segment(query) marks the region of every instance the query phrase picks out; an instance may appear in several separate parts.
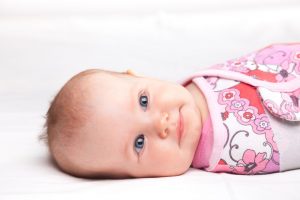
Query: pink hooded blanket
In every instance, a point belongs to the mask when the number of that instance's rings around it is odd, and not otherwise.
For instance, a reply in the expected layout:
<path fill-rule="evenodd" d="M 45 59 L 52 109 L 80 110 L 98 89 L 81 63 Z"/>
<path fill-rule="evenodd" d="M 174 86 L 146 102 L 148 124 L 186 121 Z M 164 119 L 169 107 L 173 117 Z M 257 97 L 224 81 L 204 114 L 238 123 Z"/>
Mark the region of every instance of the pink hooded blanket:
<path fill-rule="evenodd" d="M 203 168 L 208 171 L 236 173 L 239 174 L 256 174 L 269 173 L 287 170 L 300 167 L 300 48 L 300 44 L 275 44 L 237 59 L 230 60 L 224 63 L 213 66 L 209 69 L 197 72 L 183 81 L 184 85 L 192 81 L 200 88 L 207 100 L 209 109 L 212 129 L 212 136 L 206 138 L 211 138 L 212 141 L 199 142 L 192 166 L 198 168 Z M 200 152 L 203 153 L 203 144 L 213 144 L 210 146 L 206 147 L 206 161 L 201 157 Z M 207 166 L 202 164 L 207 162 Z"/>

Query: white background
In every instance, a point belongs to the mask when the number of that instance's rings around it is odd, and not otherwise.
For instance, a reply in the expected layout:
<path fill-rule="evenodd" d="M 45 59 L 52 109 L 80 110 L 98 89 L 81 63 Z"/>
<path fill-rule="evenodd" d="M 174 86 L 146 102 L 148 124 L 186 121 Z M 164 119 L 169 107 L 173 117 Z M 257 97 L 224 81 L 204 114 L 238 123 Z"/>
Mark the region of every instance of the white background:
<path fill-rule="evenodd" d="M 222 0 L 201 1 L 193 0 L 154 0 L 150 1 L 124 0 L 97 1 L 93 0 L 0 0 L 0 199 L 54 199 L 60 197 L 66 199 L 152 199 L 156 198 L 191 199 L 260 199 L 264 198 L 283 199 L 300 199 L 298 192 L 300 185 L 300 170 L 264 176 L 238 176 L 226 174 L 216 174 L 206 173 L 199 170 L 191 170 L 183 176 L 167 178 L 131 180 L 84 180 L 71 177 L 60 172 L 50 162 L 47 155 L 47 148 L 36 139 L 41 132 L 49 102 L 64 83 L 76 73 L 88 68 L 99 68 L 121 71 L 131 68 L 139 74 L 175 81 L 194 71 L 247 53 L 273 43 L 300 42 L 300 1 L 296 0 Z"/>

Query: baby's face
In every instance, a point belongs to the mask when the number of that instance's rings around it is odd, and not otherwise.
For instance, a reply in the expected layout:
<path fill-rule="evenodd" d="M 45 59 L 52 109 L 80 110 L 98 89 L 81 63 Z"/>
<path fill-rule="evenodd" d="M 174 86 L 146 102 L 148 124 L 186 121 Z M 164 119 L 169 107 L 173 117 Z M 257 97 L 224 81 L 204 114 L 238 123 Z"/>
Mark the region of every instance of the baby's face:
<path fill-rule="evenodd" d="M 84 128 L 84 134 L 79 135 L 75 154 L 81 167 L 94 173 L 102 172 L 119 177 L 144 177 L 167 176 L 178 175 L 184 173 L 190 166 L 200 137 L 201 121 L 200 113 L 192 96 L 187 89 L 178 84 L 147 78 L 138 77 L 127 75 L 113 75 L 100 73 L 96 73 L 88 78 L 88 80 L 81 86 L 87 88 L 87 105 L 92 111 L 88 119 L 89 123 Z"/>

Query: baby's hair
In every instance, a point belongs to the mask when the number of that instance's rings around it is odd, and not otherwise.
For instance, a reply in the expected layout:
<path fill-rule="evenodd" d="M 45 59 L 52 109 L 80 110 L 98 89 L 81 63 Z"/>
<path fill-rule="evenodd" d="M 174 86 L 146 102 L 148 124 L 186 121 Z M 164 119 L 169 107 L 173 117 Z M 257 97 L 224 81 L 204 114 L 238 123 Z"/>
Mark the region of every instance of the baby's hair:
<path fill-rule="evenodd" d="M 46 114 L 44 118 L 45 118 L 45 122 L 43 126 L 43 130 L 41 134 L 39 136 L 39 140 L 42 141 L 47 145 L 49 145 L 49 127 L 55 123 L 56 122 L 55 113 L 55 109 L 54 109 L 59 98 L 61 93 L 62 93 L 64 88 L 63 86 L 50 102 L 50 105 Z M 96 73 L 107 73 L 113 75 L 125 75 L 129 74 L 131 75 L 134 73 L 130 70 L 127 70 L 127 72 L 118 72 L 105 70 L 99 69 L 89 69 L 79 73 L 70 79 L 67 83 L 74 80 L 75 79 L 79 79 L 85 76 L 87 76 Z"/>
<path fill-rule="evenodd" d="M 88 120 L 89 112 L 85 109 L 84 100 L 84 92 L 80 85 L 80 81 L 89 76 L 96 73 L 107 73 L 111 75 L 118 76 L 125 76 L 129 74 L 128 72 L 119 72 L 107 71 L 99 69 L 90 69 L 79 73 L 70 79 L 59 91 L 55 96 L 51 102 L 48 110 L 45 116 L 45 122 L 43 128 L 42 134 L 39 136 L 39 140 L 43 141 L 47 145 L 50 152 L 51 156 L 60 169 L 69 174 L 76 176 L 84 176 L 86 175 L 79 174 L 77 168 L 72 164 L 64 164 L 69 162 L 67 156 L 67 149 L 72 145 L 72 139 L 77 132 L 80 132 L 81 129 Z"/>
<path fill-rule="evenodd" d="M 50 105 L 46 114 L 44 118 L 45 118 L 45 122 L 43 127 L 43 131 L 41 135 L 39 136 L 39 140 L 46 142 L 44 143 L 48 145 L 49 145 L 49 140 L 51 136 L 49 134 L 49 128 L 54 125 L 57 121 L 57 117 L 56 113 L 57 109 L 56 110 L 57 102 L 59 99 L 64 91 L 66 85 L 70 82 L 88 75 L 99 72 L 99 70 L 97 69 L 89 69 L 91 70 L 86 70 L 82 72 L 81 72 L 70 79 L 59 91 L 54 97 L 52 101 L 51 100 Z"/>

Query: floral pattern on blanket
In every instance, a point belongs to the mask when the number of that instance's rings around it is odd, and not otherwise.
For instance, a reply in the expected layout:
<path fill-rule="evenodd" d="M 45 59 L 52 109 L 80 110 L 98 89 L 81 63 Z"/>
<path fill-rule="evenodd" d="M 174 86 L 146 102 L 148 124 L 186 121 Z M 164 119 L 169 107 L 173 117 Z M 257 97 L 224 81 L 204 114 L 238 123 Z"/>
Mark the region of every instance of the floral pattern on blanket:
<path fill-rule="evenodd" d="M 279 152 L 268 116 L 265 112 L 268 111 L 276 117 L 291 121 L 300 121 L 300 88 L 290 92 L 275 92 L 263 87 L 256 87 L 242 82 L 214 77 L 205 77 L 209 84 L 218 96 L 218 103 L 222 111 L 221 115 L 223 120 L 223 124 L 226 130 L 227 137 L 219 162 L 212 171 L 219 172 L 227 172 L 239 174 L 261 174 L 280 171 Z M 253 78 L 271 83 L 279 83 L 292 81 L 295 79 L 300 79 L 300 44 L 280 44 L 269 46 L 260 50 L 239 58 L 230 60 L 224 63 L 213 66 L 212 68 L 217 69 L 237 72 Z"/>
<path fill-rule="evenodd" d="M 226 172 L 240 174 L 260 174 L 276 172 L 280 171 L 280 165 L 279 158 L 280 154 L 272 128 L 269 117 L 273 117 L 283 119 L 289 121 L 300 121 L 300 43 L 293 44 L 281 44 L 271 45 L 258 51 L 249 54 L 245 56 L 212 66 L 210 71 L 202 73 L 209 86 L 217 95 L 217 106 L 221 113 L 224 129 L 224 133 L 225 138 L 223 146 L 216 146 L 216 148 L 223 148 L 220 155 L 212 155 L 217 157 L 218 163 L 211 166 L 206 170 L 217 172 Z M 226 73 L 230 71 L 235 73 Z"/>
<path fill-rule="evenodd" d="M 239 174 L 258 174 L 275 172 L 279 172 L 279 153 L 270 124 L 268 117 L 264 112 L 259 97 L 253 98 L 253 94 L 255 93 L 255 88 L 243 83 L 238 83 L 236 86 L 216 92 L 218 92 L 218 103 L 222 109 L 221 115 L 227 131 L 227 138 L 223 148 L 222 155 L 220 161 L 213 171 L 218 172 L 229 172 Z"/>
<path fill-rule="evenodd" d="M 221 69 L 238 72 L 249 76 L 255 79 L 262 80 L 275 83 L 286 82 L 296 79 L 300 79 L 300 44 L 279 44 L 266 47 L 261 50 L 247 55 L 240 58 L 230 60 L 222 64 L 215 65 L 211 68 Z M 263 103 L 269 112 L 277 117 L 291 121 L 300 121 L 300 85 L 298 90 L 290 92 L 274 92 L 268 91 L 264 88 L 257 88 L 263 100 Z"/>

